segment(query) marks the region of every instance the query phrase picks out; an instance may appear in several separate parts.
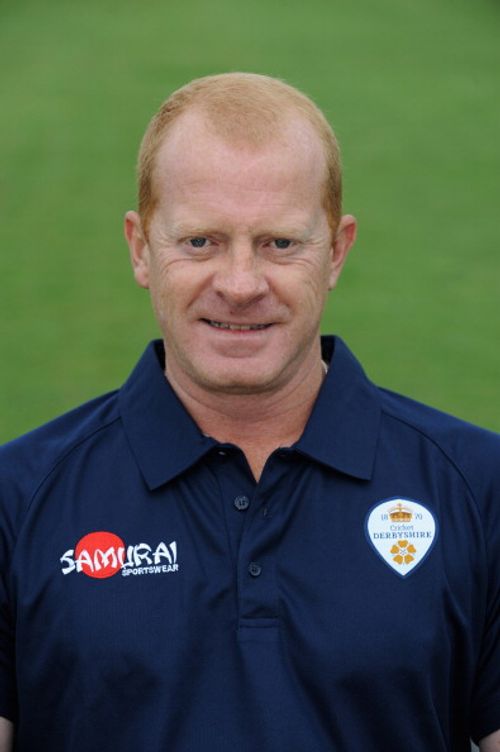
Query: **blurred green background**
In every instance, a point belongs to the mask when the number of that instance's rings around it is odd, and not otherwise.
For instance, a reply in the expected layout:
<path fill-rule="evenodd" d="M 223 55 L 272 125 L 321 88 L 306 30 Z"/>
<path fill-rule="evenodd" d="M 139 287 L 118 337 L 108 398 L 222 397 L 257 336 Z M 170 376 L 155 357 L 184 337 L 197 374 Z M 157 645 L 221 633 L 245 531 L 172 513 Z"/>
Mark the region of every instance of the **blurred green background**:
<path fill-rule="evenodd" d="M 280 76 L 310 94 L 325 110 L 341 139 L 345 169 L 345 210 L 357 215 L 360 225 L 359 240 L 325 316 L 324 329 L 344 336 L 376 382 L 481 424 L 500 431 L 500 260 L 499 256 L 500 100 L 500 5 L 492 0 L 270 0 L 234 1 L 87 0 L 83 3 L 55 0 L 0 0 L 0 66 L 2 114 L 0 120 L 0 441 L 6 440 L 93 396 L 119 386 L 156 330 L 146 293 L 134 287 L 122 234 L 122 214 L 135 204 L 134 168 L 137 146 L 148 119 L 171 90 L 195 76 L 230 70 L 248 70 Z"/>

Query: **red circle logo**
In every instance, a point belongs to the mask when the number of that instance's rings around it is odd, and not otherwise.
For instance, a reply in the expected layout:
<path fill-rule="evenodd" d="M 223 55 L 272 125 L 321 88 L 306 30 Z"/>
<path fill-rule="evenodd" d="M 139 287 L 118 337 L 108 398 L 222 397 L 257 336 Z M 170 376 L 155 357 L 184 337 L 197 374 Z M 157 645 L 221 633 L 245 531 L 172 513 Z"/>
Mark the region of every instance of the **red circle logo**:
<path fill-rule="evenodd" d="M 93 578 L 107 578 L 113 576 L 122 568 L 125 557 L 125 544 L 119 536 L 109 532 L 101 531 L 87 534 L 77 543 L 74 556 L 78 570 Z"/>

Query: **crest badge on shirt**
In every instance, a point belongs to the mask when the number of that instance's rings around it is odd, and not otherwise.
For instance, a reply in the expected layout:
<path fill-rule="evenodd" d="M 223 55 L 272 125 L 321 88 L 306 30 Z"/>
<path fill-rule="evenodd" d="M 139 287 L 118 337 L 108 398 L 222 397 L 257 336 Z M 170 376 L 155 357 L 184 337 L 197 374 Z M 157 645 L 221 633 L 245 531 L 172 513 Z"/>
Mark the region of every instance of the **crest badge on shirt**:
<path fill-rule="evenodd" d="M 407 498 L 393 497 L 379 502 L 371 509 L 366 518 L 365 531 L 369 542 L 374 550 L 391 569 L 403 578 L 407 576 L 423 563 L 428 556 L 437 538 L 438 528 L 436 519 L 431 511 L 421 503 Z"/>

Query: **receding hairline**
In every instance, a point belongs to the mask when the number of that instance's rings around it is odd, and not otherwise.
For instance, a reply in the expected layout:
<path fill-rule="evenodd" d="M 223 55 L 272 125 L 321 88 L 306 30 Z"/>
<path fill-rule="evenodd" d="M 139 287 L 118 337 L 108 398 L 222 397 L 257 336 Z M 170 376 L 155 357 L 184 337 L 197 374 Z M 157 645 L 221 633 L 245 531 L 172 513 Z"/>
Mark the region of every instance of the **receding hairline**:
<path fill-rule="evenodd" d="M 174 92 L 162 105 L 150 122 L 142 141 L 138 163 L 139 193 L 139 210 L 145 231 L 157 199 L 153 183 L 158 154 L 169 134 L 187 113 L 200 114 L 207 128 L 217 137 L 231 145 L 253 149 L 258 149 L 275 142 L 285 143 L 287 124 L 291 119 L 301 121 L 305 124 L 307 131 L 318 139 L 324 155 L 326 164 L 325 203 L 332 228 L 339 219 L 341 210 L 341 172 L 339 147 L 332 129 L 322 112 L 313 101 L 299 90 L 278 79 L 260 74 L 248 73 L 225 73 L 193 80 Z"/>
<path fill-rule="evenodd" d="M 229 148 L 255 155 L 265 155 L 280 147 L 294 153 L 303 145 L 309 150 L 315 152 L 324 164 L 326 177 L 326 163 L 323 146 L 315 130 L 302 115 L 291 110 L 283 113 L 283 122 L 281 126 L 270 129 L 265 138 L 252 139 L 240 130 L 228 128 L 227 132 L 222 132 L 202 106 L 195 104 L 176 118 L 162 138 L 157 148 L 154 166 L 154 174 L 158 175 L 158 171 L 163 167 L 163 156 L 165 152 L 175 153 L 177 149 L 194 148 L 198 137 L 207 135 L 211 141 L 220 143 Z"/>

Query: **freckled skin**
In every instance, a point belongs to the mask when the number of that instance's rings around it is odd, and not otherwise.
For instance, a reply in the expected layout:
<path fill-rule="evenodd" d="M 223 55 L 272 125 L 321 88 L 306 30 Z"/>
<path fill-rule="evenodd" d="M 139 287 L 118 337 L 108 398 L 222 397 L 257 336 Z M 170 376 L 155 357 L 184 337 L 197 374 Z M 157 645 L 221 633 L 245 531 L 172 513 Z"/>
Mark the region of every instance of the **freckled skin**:
<path fill-rule="evenodd" d="M 126 227 L 137 283 L 150 289 L 153 306 L 165 340 L 168 378 L 188 389 L 194 386 L 208 393 L 256 394 L 276 391 L 303 379 L 319 362 L 319 322 L 328 291 L 335 285 L 346 255 L 354 240 L 355 224 L 353 217 L 342 217 L 334 241 L 323 205 L 324 157 L 316 136 L 300 120 L 292 121 L 281 139 L 258 149 L 227 144 L 208 131 L 199 116 L 189 112 L 177 122 L 158 154 L 155 184 L 158 201 L 150 225 L 147 243 L 142 234 L 139 218 L 131 211 L 127 216 Z M 228 331 L 209 325 L 209 321 L 244 325 L 266 324 L 266 328 L 252 332 Z"/>

